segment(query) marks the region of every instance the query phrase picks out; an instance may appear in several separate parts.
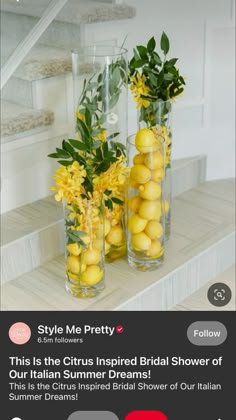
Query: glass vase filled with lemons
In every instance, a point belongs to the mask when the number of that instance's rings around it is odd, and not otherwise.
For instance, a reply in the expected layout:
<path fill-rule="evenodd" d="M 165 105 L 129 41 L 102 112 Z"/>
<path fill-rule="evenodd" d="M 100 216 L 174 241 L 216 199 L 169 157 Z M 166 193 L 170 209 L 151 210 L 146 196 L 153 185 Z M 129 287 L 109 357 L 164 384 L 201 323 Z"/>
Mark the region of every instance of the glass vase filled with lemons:
<path fill-rule="evenodd" d="M 139 128 L 150 128 L 156 136 L 160 136 L 164 139 L 165 145 L 165 180 L 163 193 L 163 197 L 165 200 L 165 238 L 166 240 L 170 238 L 171 230 L 171 212 L 172 190 L 172 176 L 171 165 L 172 161 L 171 157 L 172 151 L 172 112 L 173 104 L 172 100 L 164 101 L 159 100 L 150 102 L 148 108 L 138 109 L 138 122 Z"/>
<path fill-rule="evenodd" d="M 162 263 L 164 258 L 165 204 L 163 194 L 163 186 L 165 170 L 165 154 L 164 139 L 154 131 L 147 128 L 142 128 L 134 135 L 129 137 L 127 142 L 128 164 L 130 168 L 130 173 L 128 185 L 127 220 L 128 254 L 128 261 L 131 266 L 143 271 L 156 269 Z"/>
<path fill-rule="evenodd" d="M 167 33 L 163 32 L 160 39 L 159 50 L 154 37 L 150 38 L 146 45 L 139 45 L 134 48 L 134 54 L 129 63 L 129 82 L 131 91 L 138 110 L 138 122 L 139 128 L 148 128 L 152 130 L 156 136 L 161 135 L 165 141 L 165 195 L 165 210 L 166 214 L 165 221 L 165 238 L 169 240 L 171 227 L 171 163 L 172 136 L 171 123 L 172 110 L 175 99 L 183 94 L 185 86 L 185 81 L 176 64 L 178 59 L 169 57 L 170 43 Z"/>
<path fill-rule="evenodd" d="M 104 288 L 104 212 L 101 206 L 94 200 L 81 199 L 79 205 L 72 204 L 66 206 L 66 237 L 67 241 L 66 252 L 66 271 L 67 275 L 66 290 L 75 297 L 84 298 L 93 297 L 100 293 Z"/>

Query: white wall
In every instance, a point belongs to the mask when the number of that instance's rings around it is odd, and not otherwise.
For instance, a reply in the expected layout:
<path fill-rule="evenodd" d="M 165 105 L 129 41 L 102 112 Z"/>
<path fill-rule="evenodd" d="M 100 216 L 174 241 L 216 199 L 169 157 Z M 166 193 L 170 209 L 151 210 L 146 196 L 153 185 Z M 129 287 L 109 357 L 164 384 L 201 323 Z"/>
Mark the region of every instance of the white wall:
<path fill-rule="evenodd" d="M 177 158 L 200 154 L 208 154 L 208 179 L 213 179 L 235 176 L 235 32 L 233 19 L 235 12 L 235 0 L 127 0 L 128 4 L 136 7 L 137 15 L 134 19 L 121 22 L 87 25 L 86 42 L 94 42 L 117 38 L 120 44 L 127 34 L 126 46 L 131 55 L 133 46 L 140 44 L 145 44 L 153 34 L 158 41 L 163 30 L 168 34 L 171 42 L 170 54 L 174 57 L 179 57 L 179 67 L 186 79 L 187 84 L 184 97 L 177 100 L 173 123 L 174 129 L 174 138 L 173 157 Z M 130 97 L 129 104 L 129 134 L 136 130 L 136 112 L 134 103 Z"/>

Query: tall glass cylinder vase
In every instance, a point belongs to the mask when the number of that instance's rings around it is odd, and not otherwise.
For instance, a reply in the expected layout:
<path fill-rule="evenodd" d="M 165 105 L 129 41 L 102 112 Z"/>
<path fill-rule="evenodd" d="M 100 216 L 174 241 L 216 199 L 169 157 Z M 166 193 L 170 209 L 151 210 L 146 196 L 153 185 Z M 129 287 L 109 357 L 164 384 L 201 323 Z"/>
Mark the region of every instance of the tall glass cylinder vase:
<path fill-rule="evenodd" d="M 152 130 L 145 128 L 139 130 L 137 134 L 128 138 L 128 161 L 130 169 L 130 175 L 128 187 L 127 224 L 128 246 L 128 261 L 131 266 L 143 271 L 156 269 L 163 261 L 164 257 L 164 242 L 165 220 L 163 208 L 163 194 L 164 164 L 164 157 L 165 151 L 163 138 L 154 134 Z"/>
<path fill-rule="evenodd" d="M 126 163 L 125 159 L 125 147 L 127 135 L 127 63 L 126 50 L 116 46 L 93 46 L 87 47 L 80 51 L 73 51 L 72 56 L 72 62 L 74 86 L 74 95 L 76 118 L 76 127 L 80 138 L 81 131 L 95 139 L 96 150 L 90 151 L 96 155 L 99 163 L 95 173 L 99 176 L 102 173 L 106 173 L 112 165 L 117 163 L 117 177 L 111 175 L 110 182 L 104 185 L 104 200 L 106 208 L 105 215 L 105 247 L 106 261 L 109 262 L 122 256 L 126 253 L 126 240 L 124 230 L 124 201 L 125 197 L 119 184 L 119 163 L 122 167 Z"/>
<path fill-rule="evenodd" d="M 67 275 L 66 290 L 75 297 L 84 298 L 94 297 L 102 291 L 104 287 L 104 216 L 102 207 L 95 200 L 80 199 L 79 204 L 65 205 L 65 211 L 66 233 L 66 269 Z"/>
<path fill-rule="evenodd" d="M 138 114 L 138 124 L 140 129 L 146 127 L 151 129 L 155 134 L 160 135 L 164 138 L 165 142 L 165 181 L 163 195 L 165 218 L 165 239 L 169 239 L 171 230 L 171 210 L 172 190 L 171 179 L 172 181 L 171 164 L 172 140 L 172 113 L 173 101 L 169 100 L 167 101 L 160 100 L 156 101 L 150 102 L 147 108 L 142 107 Z"/>

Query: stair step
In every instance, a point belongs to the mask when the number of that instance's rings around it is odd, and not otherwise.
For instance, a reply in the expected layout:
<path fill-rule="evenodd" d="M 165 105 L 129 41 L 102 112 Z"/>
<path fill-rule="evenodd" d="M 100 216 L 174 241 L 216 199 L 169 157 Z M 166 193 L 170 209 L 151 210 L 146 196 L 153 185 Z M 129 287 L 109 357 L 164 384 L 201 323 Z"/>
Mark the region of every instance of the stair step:
<path fill-rule="evenodd" d="M 235 272 L 236 268 L 234 264 L 232 266 L 219 275 L 209 282 L 204 286 L 174 307 L 170 310 L 183 311 L 196 311 L 200 310 L 215 311 L 226 311 L 224 310 L 234 311 L 236 310 L 235 297 Z M 232 293 L 232 297 L 230 302 L 226 305 L 222 307 L 213 306 L 208 300 L 207 295 L 208 290 L 212 284 L 216 283 L 223 283 L 227 285 L 231 289 Z"/>
<path fill-rule="evenodd" d="M 135 16 L 135 8 L 126 4 L 120 5 L 114 4 L 110 4 L 106 2 L 99 2 L 87 0 L 70 0 L 56 17 L 57 22 L 58 21 L 77 24 L 81 22 L 86 23 L 102 22 L 107 21 L 120 20 L 132 18 Z M 20 2 L 15 4 L 6 0 L 1 0 L 1 10 L 7 12 L 15 13 L 28 16 L 41 17 L 45 9 L 45 1 L 37 1 L 37 5 L 32 6 L 25 2 Z"/>
<path fill-rule="evenodd" d="M 18 105 L 12 102 L 3 100 L 1 103 L 1 133 L 2 137 L 8 136 L 23 132 L 39 127 L 47 126 L 52 124 L 54 120 L 54 116 L 53 112 L 46 110 L 36 110 L 31 108 L 27 108 Z"/>
<path fill-rule="evenodd" d="M 52 196 L 6 213 L 2 215 L 2 281 L 7 282 L 37 267 L 50 259 L 59 255 L 64 251 L 64 224 L 62 208 L 60 204 L 56 203 Z M 202 157 L 196 157 L 173 162 L 173 195 L 175 196 L 187 190 L 185 180 L 187 176 L 192 180 L 192 189 L 205 181 L 205 156 Z M 198 177 L 195 175 L 196 169 L 196 161 L 198 164 Z M 180 190 L 181 180 L 183 180 L 182 191 Z M 20 261 L 18 261 L 17 255 L 21 255 Z M 49 180 L 48 185 L 53 184 Z"/>
<path fill-rule="evenodd" d="M 66 97 L 63 99 L 68 101 L 66 95 L 71 96 L 72 92 L 68 92 L 69 85 L 72 90 L 72 82 L 68 85 L 68 79 L 73 77 L 71 76 L 72 66 L 71 49 L 68 50 L 60 48 L 50 47 L 43 45 L 38 45 L 33 48 L 7 83 L 2 90 L 1 97 L 7 101 L 12 101 L 17 104 L 33 108 L 38 108 L 38 102 L 43 101 L 49 101 L 47 93 L 49 89 L 53 89 L 56 84 L 56 91 L 51 92 L 56 96 L 54 102 L 51 101 L 52 108 L 57 106 L 59 92 Z M 81 63 L 80 68 L 80 73 L 83 78 L 86 73 L 90 74 L 94 69 L 94 65 L 87 63 Z M 63 121 L 60 115 L 59 121 Z"/>
<path fill-rule="evenodd" d="M 120 260 L 106 266 L 106 287 L 103 293 L 95 299 L 81 300 L 69 296 L 64 290 L 65 274 L 65 263 L 63 255 L 55 258 L 38 268 L 3 285 L 2 290 L 2 309 L 11 310 L 167 310 L 178 304 L 229 268 L 235 263 L 235 214 L 234 191 L 235 184 L 233 179 L 208 182 L 183 194 L 173 200 L 172 237 L 166 244 L 166 255 L 164 264 L 157 270 L 152 272 L 140 272 L 130 268 L 125 260 Z M 10 256 L 14 262 L 17 258 L 17 253 Z M 21 252 L 21 260 L 27 260 L 23 252 Z M 8 265 L 12 266 L 12 261 L 8 260 Z M 28 258 L 33 254 L 31 249 Z"/>
<path fill-rule="evenodd" d="M 45 46 L 43 45 L 37 45 L 32 49 L 28 55 L 15 72 L 14 76 L 21 79 L 29 81 L 39 80 L 45 78 L 61 75 L 71 71 L 71 51 L 65 49 Z"/>

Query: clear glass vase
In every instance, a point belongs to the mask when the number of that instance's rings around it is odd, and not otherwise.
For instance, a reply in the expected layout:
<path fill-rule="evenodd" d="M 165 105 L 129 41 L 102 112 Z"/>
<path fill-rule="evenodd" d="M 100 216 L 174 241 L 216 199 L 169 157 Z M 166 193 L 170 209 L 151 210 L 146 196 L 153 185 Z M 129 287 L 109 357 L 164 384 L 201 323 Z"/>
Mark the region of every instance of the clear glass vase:
<path fill-rule="evenodd" d="M 164 138 L 165 142 L 165 181 L 163 195 L 165 204 L 164 208 L 165 214 L 165 239 L 169 239 L 171 231 L 171 211 L 172 189 L 171 178 L 172 180 L 171 165 L 172 139 L 172 113 L 173 101 L 169 100 L 165 101 L 161 100 L 149 102 L 150 104 L 146 110 L 143 106 L 138 112 L 138 124 L 140 129 L 146 127 L 152 129 L 156 135 L 160 135 Z"/>
<path fill-rule="evenodd" d="M 121 165 L 125 165 L 125 149 L 127 134 L 127 52 L 125 49 L 115 46 L 91 46 L 79 51 L 73 51 L 72 56 L 72 63 L 74 86 L 74 95 L 77 129 L 81 127 L 81 121 L 91 128 L 90 133 L 98 142 L 98 146 L 95 152 L 100 163 L 97 174 L 109 171 L 109 164 L 114 163 L 114 159 L 108 156 L 111 150 L 119 160 Z M 111 173 L 111 181 L 106 185 L 105 192 L 104 201 L 107 208 L 105 212 L 105 233 L 106 239 L 105 246 L 106 262 L 110 262 L 122 256 L 126 253 L 126 242 L 123 219 L 124 219 L 124 199 L 122 190 L 123 186 L 119 187 L 118 176 L 116 180 Z M 99 146 L 100 142 L 106 143 L 102 152 Z"/>
<path fill-rule="evenodd" d="M 72 295 L 79 298 L 88 298 L 93 297 L 100 293 L 104 288 L 104 212 L 102 206 L 95 200 L 80 199 L 77 204 L 67 205 L 64 206 L 65 212 L 66 234 L 66 272 L 67 274 L 66 289 Z"/>
<path fill-rule="evenodd" d="M 154 270 L 162 264 L 164 257 L 164 241 L 165 225 L 164 202 L 163 187 L 165 172 L 165 147 L 164 140 L 161 136 L 154 134 L 152 130 L 145 128 L 138 131 L 136 135 L 128 137 L 127 149 L 128 159 L 128 164 L 130 168 L 130 174 L 128 186 L 127 221 L 128 253 L 128 261 L 131 266 L 143 271 L 150 270 Z"/>

